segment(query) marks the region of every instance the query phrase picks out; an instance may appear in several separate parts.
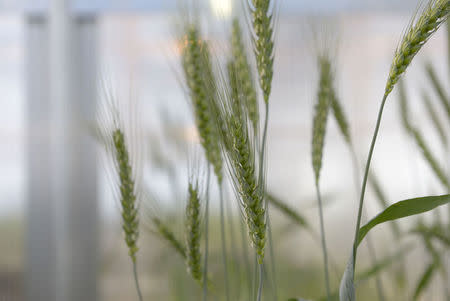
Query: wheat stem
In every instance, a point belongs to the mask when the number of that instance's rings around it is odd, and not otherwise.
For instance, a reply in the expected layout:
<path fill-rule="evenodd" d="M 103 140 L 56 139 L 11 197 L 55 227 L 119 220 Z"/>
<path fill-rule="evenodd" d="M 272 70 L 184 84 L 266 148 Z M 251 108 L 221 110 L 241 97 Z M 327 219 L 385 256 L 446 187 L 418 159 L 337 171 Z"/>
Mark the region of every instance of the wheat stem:
<path fill-rule="evenodd" d="M 226 300 L 228 301 L 230 300 L 229 289 L 228 267 L 227 251 L 226 246 L 225 226 L 224 207 L 223 186 L 220 182 L 219 184 L 220 204 L 220 217 L 221 239 L 222 257 L 224 268 L 224 282 L 225 286 Z"/>
<path fill-rule="evenodd" d="M 248 251 L 247 239 L 247 235 L 245 230 L 244 223 L 243 219 L 240 219 L 240 228 L 241 236 L 242 250 L 245 268 L 247 277 L 246 280 L 249 290 L 248 294 L 249 293 L 248 297 L 250 298 L 252 296 L 252 292 L 251 281 L 250 282 L 251 276 L 251 266 Z"/>
<path fill-rule="evenodd" d="M 259 281 L 257 297 L 256 301 L 261 301 L 262 294 L 263 282 L 263 263 L 259 263 L 259 271 L 258 273 L 259 277 Z"/>
<path fill-rule="evenodd" d="M 268 233 L 268 240 L 270 260 L 272 277 L 272 285 L 273 289 L 274 299 L 276 301 L 278 300 L 277 281 L 276 274 L 276 266 L 275 255 L 273 247 L 273 240 L 271 224 L 269 215 L 268 217 L 267 215 Z"/>
<path fill-rule="evenodd" d="M 231 252 L 233 271 L 241 275 L 240 267 L 238 261 L 239 256 L 238 252 L 238 248 L 236 247 L 238 244 L 236 240 L 236 236 L 234 224 L 233 215 L 232 205 L 230 201 L 225 201 L 226 216 L 228 221 L 229 229 L 230 245 L 233 246 Z M 224 190 L 224 199 L 229 200 L 228 190 Z M 236 298 L 239 299 L 241 295 L 241 290 L 237 288 Z M 238 282 L 238 286 L 241 284 L 238 277 L 236 279 Z M 233 283 L 233 279 L 231 279 L 231 283 Z M 233 287 L 233 284 L 230 286 Z"/>
<path fill-rule="evenodd" d="M 359 169 L 360 169 L 355 149 L 352 143 L 348 139 L 348 144 L 350 151 L 352 159 L 353 166 L 354 172 L 354 180 L 356 192 L 356 196 L 360 195 L 359 194 L 359 188 L 360 184 L 359 182 L 360 174 Z M 377 265 L 377 259 L 376 252 L 371 235 L 367 235 L 367 245 L 369 256 L 373 265 Z M 384 290 L 381 279 L 380 279 L 379 275 L 376 275 L 375 278 L 376 287 L 379 300 L 383 301 L 386 300 Z M 368 214 L 365 212 L 363 213 L 366 215 Z"/>
<path fill-rule="evenodd" d="M 329 278 L 328 259 L 328 255 L 326 242 L 325 231 L 324 223 L 323 208 L 322 200 L 318 181 L 316 181 L 316 192 L 318 200 L 319 206 L 319 213 L 320 225 L 321 239 L 322 253 L 324 264 L 325 283 L 327 295 L 327 301 L 331 301 L 331 294 Z"/>
<path fill-rule="evenodd" d="M 387 94 L 385 94 L 382 100 L 379 110 L 378 114 L 375 128 L 371 143 L 367 160 L 365 167 L 364 174 L 360 196 L 358 212 L 354 239 L 353 250 L 352 254 L 353 258 L 353 262 L 356 263 L 357 242 L 361 221 L 364 199 L 367 181 L 371 162 L 375 145 L 379 130 L 381 122 L 383 112 L 384 108 L 387 98 Z M 353 269 L 355 269 L 355 264 L 353 264 Z"/>
<path fill-rule="evenodd" d="M 133 271 L 135 286 L 136 286 L 136 290 L 138 295 L 138 299 L 139 301 L 143 301 L 143 299 L 139 283 L 138 278 L 137 270 L 137 266 L 136 261 L 133 261 Z"/>
<path fill-rule="evenodd" d="M 204 255 L 203 275 L 203 287 L 202 300 L 205 301 L 207 300 L 207 296 L 208 290 L 207 292 L 208 281 L 207 283 L 208 275 L 208 266 L 209 244 L 209 197 L 210 199 L 209 189 L 211 181 L 211 169 L 209 165 L 207 168 L 206 192 L 205 199 L 205 247 L 204 245 L 205 251 L 204 250 L 205 256 Z"/>
<path fill-rule="evenodd" d="M 252 299 L 253 301 L 256 297 L 257 299 L 257 286 L 258 268 L 258 255 L 259 254 L 255 253 L 253 267 L 253 275 L 252 292 Z"/>

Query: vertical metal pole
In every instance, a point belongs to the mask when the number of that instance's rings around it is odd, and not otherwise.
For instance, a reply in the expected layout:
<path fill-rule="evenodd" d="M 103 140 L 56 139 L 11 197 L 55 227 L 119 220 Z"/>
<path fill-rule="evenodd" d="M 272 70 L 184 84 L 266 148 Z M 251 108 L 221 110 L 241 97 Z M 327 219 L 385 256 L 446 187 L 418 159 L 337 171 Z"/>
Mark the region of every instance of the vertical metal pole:
<path fill-rule="evenodd" d="M 27 300 L 64 301 L 97 300 L 97 284 L 98 216 L 95 144 L 89 133 L 89 126 L 93 124 L 95 113 L 97 63 L 96 30 L 97 25 L 95 16 L 74 17 L 68 13 L 67 0 L 52 0 L 49 19 L 42 17 L 27 17 L 27 55 L 28 141 L 28 205 L 26 294 Z"/>
<path fill-rule="evenodd" d="M 48 34 L 46 21 L 42 15 L 31 14 L 26 17 L 26 52 L 25 63 L 27 110 L 27 144 L 26 149 L 28 177 L 27 182 L 27 199 L 26 264 L 25 280 L 26 300 L 41 300 L 56 301 L 56 290 L 55 283 L 56 279 L 54 259 L 56 254 L 56 248 L 54 236 L 54 229 L 53 208 L 51 192 L 51 175 L 52 163 L 50 151 L 50 134 L 51 124 L 49 119 L 50 115 L 50 104 L 48 92 Z"/>
<path fill-rule="evenodd" d="M 56 299 L 63 301 L 68 300 L 68 290 L 70 262 L 69 233 L 70 212 L 68 207 L 75 191 L 71 191 L 72 173 L 73 162 L 71 160 L 75 154 L 74 146 L 76 138 L 73 119 L 78 113 L 70 98 L 69 87 L 71 80 L 71 69 L 70 60 L 72 49 L 69 44 L 71 40 L 71 26 L 67 0 L 50 0 L 49 5 L 49 73 L 50 77 L 49 90 L 51 109 L 51 151 L 53 164 L 52 169 L 52 193 L 55 230 L 56 254 L 54 259 L 56 268 Z"/>
<path fill-rule="evenodd" d="M 85 15 L 74 19 L 71 38 L 72 38 L 71 75 L 71 84 L 69 88 L 70 98 L 70 109 L 76 111 L 77 115 L 73 115 L 72 124 L 74 133 L 70 144 L 73 152 L 70 158 L 65 158 L 72 161 L 70 183 L 70 199 L 67 205 L 68 215 L 68 231 L 67 236 L 70 237 L 68 253 L 70 257 L 65 259 L 70 261 L 69 276 L 68 300 L 72 301 L 87 300 L 95 300 L 97 293 L 96 281 L 97 277 L 98 215 L 98 205 L 96 201 L 97 182 L 95 168 L 96 164 L 95 149 L 95 141 L 89 133 L 89 127 L 93 125 L 95 120 L 95 101 L 97 93 L 96 87 L 97 69 L 97 49 L 96 45 L 97 37 L 96 27 L 97 25 L 95 16 Z"/>

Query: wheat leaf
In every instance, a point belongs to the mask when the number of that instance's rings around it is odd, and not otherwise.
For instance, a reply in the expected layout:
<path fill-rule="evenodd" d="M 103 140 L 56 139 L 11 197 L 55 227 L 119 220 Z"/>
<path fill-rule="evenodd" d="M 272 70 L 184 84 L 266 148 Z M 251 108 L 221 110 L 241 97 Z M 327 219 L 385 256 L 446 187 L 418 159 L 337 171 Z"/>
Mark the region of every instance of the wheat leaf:
<path fill-rule="evenodd" d="M 356 276 L 358 284 L 361 282 L 365 281 L 376 275 L 385 269 L 389 267 L 395 262 L 397 262 L 409 252 L 414 248 L 410 245 L 408 245 L 403 248 L 397 252 L 395 254 L 386 256 L 385 258 L 378 261 L 375 265 L 364 271 L 360 273 Z"/>
<path fill-rule="evenodd" d="M 375 195 L 380 205 L 383 209 L 385 209 L 390 205 L 387 203 L 387 199 L 386 194 L 383 190 L 381 186 L 380 182 L 375 173 L 372 171 L 369 176 L 369 184 L 370 184 Z M 393 221 L 394 222 L 390 223 L 391 227 L 393 233 L 396 238 L 400 237 L 400 228 L 397 222 Z"/>
<path fill-rule="evenodd" d="M 385 222 L 394 220 L 406 217 L 423 213 L 431 210 L 439 206 L 450 203 L 450 194 L 435 196 L 422 197 L 416 198 L 400 201 L 390 206 L 383 211 L 361 228 L 360 227 L 357 243 L 358 246 L 369 231 L 377 225 Z"/>
<path fill-rule="evenodd" d="M 440 227 L 433 227 L 429 228 L 425 227 L 418 227 L 412 230 L 411 229 L 411 233 L 415 233 L 420 234 L 427 237 L 434 238 L 438 240 L 442 243 L 448 247 L 450 247 L 450 235 L 445 233 L 445 231 Z"/>
<path fill-rule="evenodd" d="M 266 191 L 266 196 L 269 203 L 273 205 L 276 208 L 287 216 L 300 226 L 305 228 L 310 229 L 310 225 L 309 224 L 304 217 L 298 214 L 295 210 L 273 195 L 267 192 Z"/>
<path fill-rule="evenodd" d="M 446 93 L 440 80 L 437 75 L 435 70 L 433 66 L 429 61 L 425 66 L 426 72 L 436 93 L 439 97 L 439 99 L 443 107 L 444 107 L 448 117 L 450 120 L 450 101 Z"/>
<path fill-rule="evenodd" d="M 448 140 L 446 135 L 445 126 L 442 124 L 437 112 L 434 107 L 432 102 L 428 95 L 425 93 L 423 93 L 422 97 L 428 114 L 438 134 L 443 145 L 447 146 L 448 144 Z"/>
<path fill-rule="evenodd" d="M 418 300 L 418 298 L 424 289 L 428 286 L 437 267 L 434 261 L 433 263 L 429 264 L 427 268 L 422 275 L 416 287 L 413 300 Z"/>

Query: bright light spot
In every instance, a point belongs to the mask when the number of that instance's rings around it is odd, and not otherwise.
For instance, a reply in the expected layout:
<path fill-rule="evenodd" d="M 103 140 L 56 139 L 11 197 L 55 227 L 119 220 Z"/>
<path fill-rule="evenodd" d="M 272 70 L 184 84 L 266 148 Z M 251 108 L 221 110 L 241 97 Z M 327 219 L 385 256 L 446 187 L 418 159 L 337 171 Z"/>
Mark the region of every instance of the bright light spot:
<path fill-rule="evenodd" d="M 232 0 L 210 0 L 211 6 L 213 12 L 216 17 L 221 17 L 226 18 L 231 16 L 232 10 Z"/>

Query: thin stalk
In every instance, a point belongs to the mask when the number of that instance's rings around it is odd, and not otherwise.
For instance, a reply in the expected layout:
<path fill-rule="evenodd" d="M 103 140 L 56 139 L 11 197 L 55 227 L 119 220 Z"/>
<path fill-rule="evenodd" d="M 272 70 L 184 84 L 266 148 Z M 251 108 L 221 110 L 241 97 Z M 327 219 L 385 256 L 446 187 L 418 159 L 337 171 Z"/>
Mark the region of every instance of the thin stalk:
<path fill-rule="evenodd" d="M 320 227 L 321 237 L 321 241 L 323 257 L 324 265 L 325 281 L 327 296 L 327 300 L 330 301 L 331 299 L 331 294 L 329 278 L 328 260 L 328 256 L 326 243 L 325 232 L 324 223 L 323 210 L 323 206 L 318 181 L 316 181 L 316 192 L 318 200 L 319 206 Z"/>
<path fill-rule="evenodd" d="M 248 249 L 245 226 L 243 222 L 243 219 L 240 219 L 240 226 L 242 249 L 245 268 L 247 276 L 245 283 L 248 285 L 249 291 L 248 297 L 250 298 L 252 295 L 251 276 L 251 268 L 249 256 L 248 251 Z"/>
<path fill-rule="evenodd" d="M 387 94 L 385 94 L 382 100 L 379 110 L 378 114 L 375 128 L 373 136 L 371 143 L 367 160 L 365 167 L 364 174 L 361 191 L 358 212 L 357 221 L 355 231 L 354 241 L 353 248 L 353 270 L 355 269 L 356 263 L 357 242 L 358 238 L 361 221 L 363 205 L 368 176 L 369 171 L 375 145 L 381 123 L 382 115 L 387 98 Z"/>
<path fill-rule="evenodd" d="M 209 240 L 209 194 L 210 180 L 211 172 L 210 167 L 208 164 L 207 171 L 207 177 L 205 203 L 205 248 L 203 275 L 203 291 L 202 300 L 205 301 L 207 300 L 208 272 L 208 262 Z"/>
<path fill-rule="evenodd" d="M 225 228 L 224 206 L 223 190 L 223 186 L 220 182 L 219 184 L 220 202 L 220 219 L 221 235 L 222 253 L 222 257 L 224 269 L 224 280 L 225 286 L 226 300 L 229 301 L 229 292 L 228 271 L 227 262 L 228 264 L 227 255 L 226 245 Z"/>
<path fill-rule="evenodd" d="M 263 263 L 260 263 L 259 266 L 259 283 L 258 288 L 257 301 L 261 301 L 262 294 L 263 282 Z"/>
<path fill-rule="evenodd" d="M 252 292 L 252 300 L 254 300 L 256 298 L 257 294 L 257 283 L 256 285 L 257 280 L 258 266 L 258 261 L 257 257 L 258 257 L 257 253 L 255 252 L 254 260 L 253 271 L 253 275 Z"/>
<path fill-rule="evenodd" d="M 276 267 L 274 253 L 273 244 L 273 240 L 271 224 L 269 216 L 268 215 L 267 220 L 268 225 L 269 251 L 272 277 L 272 281 L 274 300 L 277 301 L 278 299 L 277 285 L 276 272 Z"/>
<path fill-rule="evenodd" d="M 354 178 L 356 191 L 356 195 L 360 194 L 359 193 L 359 188 L 360 184 L 359 181 L 360 174 L 359 169 L 359 165 L 356 153 L 354 146 L 350 141 L 349 145 L 354 171 Z M 367 245 L 369 256 L 371 260 L 373 265 L 377 265 L 377 258 L 375 249 L 370 234 L 367 237 Z M 378 297 L 380 301 L 386 301 L 384 290 L 381 279 L 380 279 L 379 275 L 376 275 L 375 280 Z M 366 217 L 368 215 L 365 213 Z"/>
<path fill-rule="evenodd" d="M 265 195 L 264 164 L 263 163 L 265 159 L 265 154 L 267 135 L 268 124 L 269 114 L 269 105 L 267 100 L 265 103 L 265 113 L 263 133 L 261 146 L 259 166 L 259 184 L 261 191 L 263 197 L 265 202 L 266 214 L 268 217 L 268 204 L 267 199 Z M 258 295 L 257 300 L 259 301 L 261 297 L 261 294 L 263 282 L 262 268 L 262 264 L 258 264 L 260 265 L 259 272 L 259 280 Z"/>
<path fill-rule="evenodd" d="M 269 115 L 269 106 L 268 102 L 265 102 L 265 114 L 264 123 L 262 141 L 261 147 L 260 162 L 261 165 L 265 158 L 265 152 L 267 136 L 268 123 Z M 262 180 L 264 173 L 264 172 L 263 168 L 260 168 L 260 180 Z"/>
<path fill-rule="evenodd" d="M 233 215 L 232 205 L 230 201 L 226 201 L 228 202 L 225 202 L 229 228 L 230 245 L 233 246 L 231 250 L 232 263 L 233 271 L 234 273 L 238 273 L 238 275 L 241 275 L 240 267 L 238 263 L 238 259 L 239 257 L 238 252 L 238 248 L 234 246 L 238 246 L 236 239 Z M 240 296 L 241 290 L 237 289 L 236 298 L 240 300 Z M 227 196 L 226 199 L 229 200 L 229 193 L 224 193 L 228 191 L 226 190 L 225 190 L 223 194 Z M 240 283 L 238 278 L 236 278 L 238 282 L 239 283 Z M 233 285 L 233 281 L 231 285 L 232 287 Z"/>
<path fill-rule="evenodd" d="M 136 262 L 137 261 L 133 260 L 133 270 L 134 280 L 138 296 L 138 300 L 141 301 L 143 301 L 142 293 L 140 287 L 138 279 L 137 268 Z"/>

